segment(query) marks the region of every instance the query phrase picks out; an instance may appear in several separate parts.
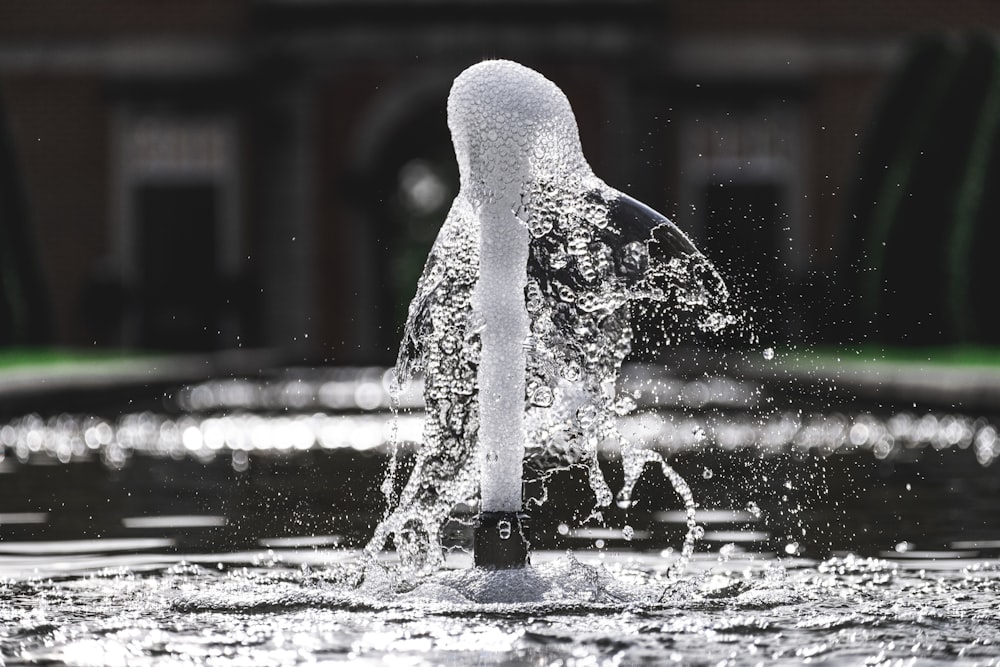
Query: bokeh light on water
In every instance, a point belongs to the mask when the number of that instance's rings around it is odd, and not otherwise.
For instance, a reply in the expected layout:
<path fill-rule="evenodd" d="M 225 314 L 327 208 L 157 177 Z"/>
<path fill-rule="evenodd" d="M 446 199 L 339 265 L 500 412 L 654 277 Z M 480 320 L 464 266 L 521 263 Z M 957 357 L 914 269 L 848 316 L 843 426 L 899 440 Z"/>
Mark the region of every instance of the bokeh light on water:
<path fill-rule="evenodd" d="M 12 455 L 21 463 L 54 459 L 62 463 L 97 458 L 114 467 L 135 453 L 161 457 L 209 457 L 241 451 L 269 454 L 316 449 L 384 450 L 395 441 L 408 446 L 420 441 L 423 418 L 419 377 L 398 399 L 400 411 L 391 421 L 386 414 L 390 404 L 388 372 L 381 369 L 336 370 L 327 373 L 303 372 L 275 381 L 236 379 L 206 382 L 181 388 L 161 412 L 126 413 L 114 418 L 72 414 L 25 415 L 0 426 L 0 456 Z M 981 466 L 990 466 L 1000 453 L 1000 437 L 996 423 L 987 418 L 942 411 L 900 411 L 884 415 L 868 410 L 817 412 L 776 404 L 758 384 L 721 375 L 688 380 L 667 376 L 651 380 L 646 370 L 631 371 L 640 378 L 625 386 L 618 404 L 620 431 L 632 440 L 665 453 L 718 449 L 728 451 L 750 449 L 766 454 L 810 452 L 824 456 L 864 449 L 880 460 L 917 457 L 920 450 L 968 450 Z M 610 452 L 615 443 L 604 443 Z"/>

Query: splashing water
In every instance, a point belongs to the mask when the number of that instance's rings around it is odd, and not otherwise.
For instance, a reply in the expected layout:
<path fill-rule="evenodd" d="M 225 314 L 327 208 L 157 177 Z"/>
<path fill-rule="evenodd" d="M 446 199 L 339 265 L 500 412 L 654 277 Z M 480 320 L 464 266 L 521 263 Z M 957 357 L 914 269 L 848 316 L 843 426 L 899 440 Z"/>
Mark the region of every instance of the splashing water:
<path fill-rule="evenodd" d="M 740 559 L 724 564 L 694 560 L 689 577 L 671 584 L 647 561 L 604 569 L 566 557 L 513 573 L 446 570 L 395 599 L 356 590 L 345 596 L 337 569 L 282 564 L 193 562 L 141 566 L 141 573 L 117 566 L 77 574 L 0 580 L 0 655 L 9 666 L 35 664 L 104 665 L 292 665 L 343 662 L 427 665 L 454 664 L 804 664 L 999 664 L 994 628 L 1000 620 L 995 601 L 1000 589 L 1000 571 L 996 562 L 948 564 L 898 562 L 852 556 L 786 564 Z M 521 582 L 516 596 L 510 588 L 495 589 L 512 578 Z M 665 591 L 658 603 L 646 591 Z"/>
<path fill-rule="evenodd" d="M 598 508 L 610 505 L 614 496 L 598 464 L 597 449 L 607 442 L 620 443 L 626 478 L 617 500 L 626 506 L 647 462 L 658 465 L 685 505 L 688 529 L 678 566 L 683 568 L 693 549 L 697 533 L 692 495 L 686 483 L 657 452 L 635 446 L 619 434 L 615 419 L 630 407 L 615 394 L 619 371 L 633 344 L 632 303 L 651 302 L 671 318 L 681 311 L 693 314 L 700 329 L 714 332 L 734 323 L 724 308 L 729 294 L 713 267 L 669 220 L 597 179 L 582 154 L 575 118 L 562 91 L 538 73 L 509 61 L 488 61 L 471 67 L 456 79 L 448 101 L 449 122 L 461 175 L 461 189 L 431 251 L 410 307 L 396 367 L 397 390 L 419 371 L 425 376 L 426 419 L 423 439 L 408 479 L 399 491 L 397 457 L 393 454 L 383 488 L 390 507 L 365 550 L 373 558 L 391 537 L 405 570 L 428 574 L 442 565 L 441 527 L 459 503 L 474 502 L 481 488 L 481 469 L 493 494 L 520 499 L 521 474 L 506 482 L 491 479 L 490 465 L 511 467 L 499 458 L 514 456 L 518 474 L 523 460 L 528 478 L 543 479 L 557 468 L 586 468 Z M 497 285 L 484 281 L 479 270 L 497 253 L 524 262 L 514 242 L 502 248 L 481 233 L 485 226 L 500 226 L 523 234 L 528 249 L 523 284 Z M 513 338 L 515 350 L 496 364 L 483 344 L 487 318 L 498 321 L 493 305 L 505 302 L 513 289 L 527 316 L 528 330 L 519 329 L 517 308 L 506 321 L 500 316 L 497 335 Z M 480 389 L 504 384 L 523 394 L 511 415 L 490 415 L 490 424 L 481 421 L 480 405 L 500 398 Z M 503 438 L 524 440 L 503 445 L 514 449 L 498 452 L 496 427 Z"/>

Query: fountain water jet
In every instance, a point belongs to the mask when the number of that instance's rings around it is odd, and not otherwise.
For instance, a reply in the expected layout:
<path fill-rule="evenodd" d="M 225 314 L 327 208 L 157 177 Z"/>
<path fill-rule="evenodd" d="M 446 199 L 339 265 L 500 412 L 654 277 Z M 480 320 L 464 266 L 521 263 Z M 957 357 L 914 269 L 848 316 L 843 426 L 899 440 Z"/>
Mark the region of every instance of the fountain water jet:
<path fill-rule="evenodd" d="M 425 573 L 441 563 L 440 528 L 455 506 L 480 494 L 480 513 L 475 532 L 475 564 L 489 568 L 522 568 L 528 561 L 527 518 L 521 497 L 525 460 L 586 467 L 598 507 L 608 506 L 614 498 L 597 462 L 598 445 L 607 440 L 622 442 L 626 476 L 619 502 L 628 504 L 631 490 L 647 462 L 658 463 L 686 504 L 689 531 L 682 554 L 689 555 L 695 538 L 694 503 L 684 482 L 656 453 L 631 447 L 618 433 L 615 420 L 622 408 L 614 389 L 621 364 L 631 349 L 630 302 L 641 299 L 657 302 L 670 311 L 696 312 L 702 329 L 718 330 L 732 322 L 721 310 L 729 294 L 717 273 L 680 230 L 652 209 L 606 185 L 594 175 L 583 155 L 574 114 L 561 90 L 535 71 L 509 61 L 487 61 L 468 68 L 454 82 L 448 101 L 448 117 L 462 185 L 427 261 L 410 308 L 395 372 L 400 386 L 418 369 L 424 372 L 427 416 L 423 440 L 407 482 L 396 497 L 396 457 L 391 462 L 384 487 L 390 506 L 366 550 L 374 555 L 391 536 L 404 565 Z"/>

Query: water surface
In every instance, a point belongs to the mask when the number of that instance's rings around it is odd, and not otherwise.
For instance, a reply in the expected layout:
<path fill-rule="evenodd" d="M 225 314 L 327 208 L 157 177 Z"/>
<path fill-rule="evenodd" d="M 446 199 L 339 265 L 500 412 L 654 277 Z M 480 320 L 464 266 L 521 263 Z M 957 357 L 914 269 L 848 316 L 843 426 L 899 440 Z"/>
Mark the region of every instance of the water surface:
<path fill-rule="evenodd" d="M 383 567 L 360 569 L 360 551 L 385 510 L 379 488 L 393 433 L 405 443 L 420 438 L 420 412 L 404 413 L 394 427 L 388 419 L 381 370 L 292 372 L 265 381 L 231 380 L 187 387 L 130 409 L 21 415 L 0 427 L 0 664 L 269 665 L 353 662 L 387 664 L 998 664 L 996 600 L 1000 581 L 1000 479 L 996 477 L 997 420 L 941 406 L 885 406 L 840 402 L 825 409 L 767 387 L 720 375 L 655 379 L 634 371 L 628 392 L 637 405 L 620 419 L 621 432 L 662 453 L 687 480 L 697 501 L 700 538 L 693 563 L 680 576 L 670 576 L 686 529 L 686 517 L 669 483 L 649 468 L 643 475 L 631 504 L 594 512 L 593 494 L 581 470 L 565 470 L 529 484 L 536 546 L 532 569 L 506 578 L 469 569 L 469 523 L 477 508 L 461 507 L 447 527 L 445 568 L 428 579 L 408 579 L 395 572 L 389 551 Z M 613 489 L 622 481 L 621 460 L 611 447 L 601 450 L 601 464 Z"/>

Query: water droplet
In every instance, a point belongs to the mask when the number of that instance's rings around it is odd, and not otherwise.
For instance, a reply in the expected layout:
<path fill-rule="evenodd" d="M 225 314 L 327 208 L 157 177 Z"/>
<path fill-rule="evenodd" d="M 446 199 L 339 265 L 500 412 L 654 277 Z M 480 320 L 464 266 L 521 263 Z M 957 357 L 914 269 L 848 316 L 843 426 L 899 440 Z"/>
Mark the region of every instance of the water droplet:
<path fill-rule="evenodd" d="M 502 520 L 498 522 L 498 528 L 499 536 L 502 540 L 506 540 L 510 538 L 512 534 L 512 526 L 510 520 Z"/>
<path fill-rule="evenodd" d="M 599 276 L 606 276 L 612 271 L 613 265 L 613 253 L 610 247 L 606 244 L 602 242 L 596 242 L 591 244 L 590 249 L 590 256 L 592 260 L 593 268 Z"/>
<path fill-rule="evenodd" d="M 625 525 L 622 530 L 622 534 L 623 538 L 627 541 L 631 541 L 634 536 L 634 529 L 629 525 Z"/>
<path fill-rule="evenodd" d="M 447 354 L 453 354 L 458 348 L 458 341 L 453 335 L 446 335 L 441 338 L 439 345 L 443 353 Z"/>
<path fill-rule="evenodd" d="M 773 348 L 769 347 L 763 350 L 763 358 L 769 361 L 774 359 L 775 353 Z"/>
<path fill-rule="evenodd" d="M 533 216 L 529 228 L 530 233 L 537 238 L 545 235 L 552 231 L 553 227 L 553 220 L 551 215 L 542 215 Z"/>
<path fill-rule="evenodd" d="M 577 410 L 577 418 L 581 426 L 586 429 L 593 425 L 597 418 L 598 414 L 598 408 L 593 405 L 585 405 Z"/>
<path fill-rule="evenodd" d="M 540 407 L 548 407 L 553 404 L 554 396 L 552 389 L 547 386 L 540 386 L 532 393 L 531 400 L 533 405 Z"/>
<path fill-rule="evenodd" d="M 632 274 L 644 272 L 648 263 L 648 252 L 645 244 L 637 241 L 626 244 L 623 249 L 620 262 L 621 268 L 624 273 L 630 273 Z"/>
<path fill-rule="evenodd" d="M 627 415 L 634 411 L 637 407 L 636 401 L 631 396 L 623 395 L 614 403 L 614 411 L 620 416 Z"/>
<path fill-rule="evenodd" d="M 711 468 L 705 467 L 702 474 L 703 478 L 707 480 L 712 478 L 714 474 L 713 470 Z"/>
<path fill-rule="evenodd" d="M 232 460 L 231 464 L 234 471 L 239 472 L 244 472 L 248 470 L 249 466 L 249 457 L 246 451 L 240 450 L 235 450 L 232 454 Z"/>
<path fill-rule="evenodd" d="M 549 262 L 551 268 L 557 271 L 563 269 L 569 262 L 569 256 L 564 252 L 561 251 L 553 253 L 550 257 Z"/>
<path fill-rule="evenodd" d="M 593 312 L 598 309 L 599 305 L 598 298 L 593 294 L 588 292 L 580 295 L 577 301 L 577 307 L 584 312 Z"/>
<path fill-rule="evenodd" d="M 589 245 L 591 240 L 591 233 L 586 227 L 577 227 L 572 233 L 567 244 L 567 252 L 572 255 L 579 257 L 587 254 Z"/>
<path fill-rule="evenodd" d="M 538 313 L 544 306 L 544 296 L 540 287 L 536 281 L 529 281 L 525 291 L 525 298 L 526 310 L 530 313 Z"/>
<path fill-rule="evenodd" d="M 565 302 L 570 303 L 574 302 L 577 298 L 575 293 L 571 288 L 564 284 L 559 284 L 557 288 L 557 293 L 560 299 Z"/>
<path fill-rule="evenodd" d="M 562 373 L 565 379 L 571 382 L 576 382 L 580 380 L 582 374 L 582 370 L 577 362 L 569 362 L 564 366 Z"/>

